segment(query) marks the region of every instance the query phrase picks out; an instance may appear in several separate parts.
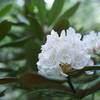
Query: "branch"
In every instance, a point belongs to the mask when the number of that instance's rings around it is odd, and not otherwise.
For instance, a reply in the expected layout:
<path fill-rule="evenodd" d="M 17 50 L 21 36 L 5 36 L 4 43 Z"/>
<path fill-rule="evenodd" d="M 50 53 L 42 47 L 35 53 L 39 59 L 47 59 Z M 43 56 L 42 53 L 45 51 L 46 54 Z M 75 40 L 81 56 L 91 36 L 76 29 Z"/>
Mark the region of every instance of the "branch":
<path fill-rule="evenodd" d="M 81 71 L 89 71 L 96 70 L 100 70 L 100 65 L 96 65 L 92 66 L 87 66 L 80 70 Z"/>
<path fill-rule="evenodd" d="M 80 92 L 80 89 L 77 93 L 77 97 L 78 95 L 81 99 L 82 98 L 86 96 L 96 92 L 100 90 L 100 82 L 99 82 L 90 88 L 84 90 Z"/>
<path fill-rule="evenodd" d="M 77 98 L 82 98 L 86 96 L 96 92 L 100 90 L 100 81 L 93 86 L 87 89 L 81 90 L 83 89 L 77 89 L 75 93 L 73 93 L 72 89 L 69 87 L 62 85 L 65 81 L 64 79 L 64 81 L 52 80 L 47 79 L 37 74 L 29 73 L 22 75 L 16 78 L 17 77 L 10 77 L 0 78 L 0 84 L 4 84 L 8 83 L 17 82 L 23 87 L 20 88 L 23 88 L 32 89 L 36 87 L 40 88 L 42 85 L 42 88 L 46 88 L 49 87 L 51 89 L 58 89 L 64 91 L 67 95 L 67 93 L 76 97 Z"/>
<path fill-rule="evenodd" d="M 4 78 L 0 78 L 0 85 L 3 84 L 5 84 L 15 82 L 17 81 L 17 78 L 15 77 L 6 77 Z"/>

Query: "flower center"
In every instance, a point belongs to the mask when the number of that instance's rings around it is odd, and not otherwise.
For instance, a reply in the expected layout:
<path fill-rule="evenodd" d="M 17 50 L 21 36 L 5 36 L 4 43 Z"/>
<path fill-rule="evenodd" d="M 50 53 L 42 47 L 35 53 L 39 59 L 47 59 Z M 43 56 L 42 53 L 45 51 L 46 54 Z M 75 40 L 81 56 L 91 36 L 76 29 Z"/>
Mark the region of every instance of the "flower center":
<path fill-rule="evenodd" d="M 71 75 L 75 74 L 77 71 L 73 68 L 72 68 L 70 64 L 66 64 L 62 63 L 60 65 L 61 70 L 64 74 Z"/>

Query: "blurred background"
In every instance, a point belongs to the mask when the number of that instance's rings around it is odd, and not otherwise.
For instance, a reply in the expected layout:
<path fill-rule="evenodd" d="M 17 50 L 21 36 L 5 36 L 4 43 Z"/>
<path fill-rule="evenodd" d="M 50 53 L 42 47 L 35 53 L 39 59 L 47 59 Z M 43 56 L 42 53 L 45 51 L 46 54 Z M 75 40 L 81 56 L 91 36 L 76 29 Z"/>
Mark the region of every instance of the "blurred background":
<path fill-rule="evenodd" d="M 46 35 L 49 34 L 52 29 L 53 29 L 59 33 L 62 29 L 66 29 L 70 26 L 74 27 L 77 31 L 78 32 L 86 33 L 93 30 L 98 31 L 100 31 L 100 0 L 0 0 L 0 78 L 7 77 L 15 77 L 21 75 L 26 72 L 32 72 L 37 71 L 36 64 L 36 63 L 38 59 L 38 54 L 40 50 L 42 44 L 45 43 Z M 8 84 L 0 85 L 0 100 L 42 100 L 42 98 L 44 98 L 43 100 L 61 100 L 61 98 L 63 98 L 62 100 L 76 100 L 71 98 L 73 97 L 62 95 L 61 93 L 58 95 L 50 96 L 50 94 L 46 92 L 46 96 L 43 96 L 41 92 L 39 93 L 31 92 L 28 90 L 21 89 L 19 84 L 13 83 L 12 84 Z M 100 93 L 96 93 L 95 95 L 95 99 L 93 100 L 100 100 Z M 83 100 L 92 100 L 90 95 Z M 2 83 L 1 80 L 0 83 Z"/>

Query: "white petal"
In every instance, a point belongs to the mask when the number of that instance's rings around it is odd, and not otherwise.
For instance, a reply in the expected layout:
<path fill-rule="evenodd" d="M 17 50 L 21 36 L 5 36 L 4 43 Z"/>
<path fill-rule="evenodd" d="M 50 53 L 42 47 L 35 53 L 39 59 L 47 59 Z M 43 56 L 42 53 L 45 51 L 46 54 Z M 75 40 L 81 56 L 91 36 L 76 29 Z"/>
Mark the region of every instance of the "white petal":
<path fill-rule="evenodd" d="M 51 33 L 52 34 L 47 36 L 47 40 L 45 44 L 42 46 L 41 50 L 42 50 L 40 54 L 39 55 L 39 61 L 37 62 L 38 72 L 40 74 L 48 78 L 59 79 L 63 80 L 64 79 L 65 79 L 67 75 L 60 69 L 59 65 L 62 63 L 66 64 L 70 64 L 72 68 L 77 69 L 81 69 L 91 64 L 91 65 L 93 64 L 91 60 L 91 55 L 87 53 L 88 49 L 87 51 L 88 46 L 86 37 L 87 38 L 89 38 L 88 34 L 83 41 L 81 39 L 80 41 L 81 35 L 77 33 L 74 32 L 76 31 L 72 28 L 69 28 L 67 31 L 67 36 L 64 30 L 62 31 L 60 36 L 58 36 L 57 31 L 56 33 L 53 29 L 51 32 Z M 92 34 L 94 34 L 93 32 Z"/>

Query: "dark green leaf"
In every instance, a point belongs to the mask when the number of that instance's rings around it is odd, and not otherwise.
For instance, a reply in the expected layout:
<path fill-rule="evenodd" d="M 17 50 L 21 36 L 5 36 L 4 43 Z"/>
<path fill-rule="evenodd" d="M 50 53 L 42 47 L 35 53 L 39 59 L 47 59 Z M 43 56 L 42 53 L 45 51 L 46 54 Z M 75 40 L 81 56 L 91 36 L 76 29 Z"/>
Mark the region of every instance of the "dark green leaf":
<path fill-rule="evenodd" d="M 29 91 L 23 95 L 22 97 L 20 98 L 20 100 L 24 100 L 24 97 L 28 96 L 27 97 L 30 97 L 31 96 L 32 100 L 69 100 L 69 97 L 70 95 L 68 95 L 68 93 L 66 93 L 66 90 L 64 90 L 60 88 L 60 89 L 56 87 L 48 88 L 47 87 L 42 87 L 40 88 L 39 86 L 38 88 L 34 89 L 31 91 L 30 92 Z M 73 99 L 73 100 L 76 100 L 76 99 Z M 70 100 L 72 100 L 71 98 Z M 64 99 L 64 98 L 66 98 Z M 72 97 L 72 96 L 71 96 Z M 77 100 L 78 100 L 78 99 Z"/>
<path fill-rule="evenodd" d="M 7 21 L 4 21 L 0 23 L 0 39 L 1 41 L 10 30 L 11 28 L 11 23 Z"/>
<path fill-rule="evenodd" d="M 29 13 L 33 13 L 35 5 L 36 5 L 36 1 L 34 0 L 25 0 L 25 8 L 28 12 Z"/>
<path fill-rule="evenodd" d="M 48 23 L 50 26 L 53 22 L 54 24 L 54 22 L 60 14 L 62 10 L 64 4 L 64 0 L 55 0 L 55 1 L 51 9 L 48 14 L 48 18 L 49 18 Z"/>
<path fill-rule="evenodd" d="M 37 19 L 32 17 L 29 18 L 30 22 L 30 27 L 33 33 L 33 34 L 35 37 L 36 38 L 43 41 L 44 35 L 44 33 L 42 27 L 39 23 Z"/>
<path fill-rule="evenodd" d="M 5 96 L 6 89 L 0 92 L 0 97 L 1 97 Z"/>
<path fill-rule="evenodd" d="M 85 75 L 85 73 L 83 77 L 82 75 L 82 79 L 80 76 L 78 80 L 78 77 L 77 79 L 73 79 L 73 82 L 76 83 L 87 84 L 85 83 L 89 84 L 88 83 L 98 79 L 99 77 L 99 75 L 93 75 L 95 74 L 89 75 Z"/>
<path fill-rule="evenodd" d="M 80 2 L 77 2 L 77 3 L 66 11 L 65 12 L 60 18 L 63 19 L 67 19 L 68 20 L 77 10 L 80 4 Z"/>
<path fill-rule="evenodd" d="M 25 46 L 25 54 L 27 62 L 26 61 L 26 66 L 27 68 L 25 69 L 29 68 L 27 69 L 31 68 L 33 68 L 31 69 L 36 71 L 37 70 L 36 63 L 38 60 L 38 55 L 40 52 L 41 44 L 39 40 L 30 40 L 25 44 L 24 48 Z"/>
<path fill-rule="evenodd" d="M 13 40 L 15 40 L 19 38 L 15 33 L 11 33 L 11 32 L 6 35 L 8 36 Z"/>
<path fill-rule="evenodd" d="M 25 59 L 25 55 L 24 51 L 22 51 L 18 53 L 6 53 L 8 52 L 4 53 L 0 53 L 0 62 L 6 62 L 10 61 L 19 60 Z M 13 56 L 8 56 L 10 54 Z M 0 69 L 0 70 L 4 70 L 2 69 Z"/>
<path fill-rule="evenodd" d="M 2 45 L 0 45 L 0 48 L 9 47 L 19 47 L 24 45 L 27 41 L 31 39 L 31 37 L 24 37 L 24 38 L 17 40 L 13 42 Z"/>
<path fill-rule="evenodd" d="M 9 4 L 7 5 L 3 8 L 0 10 L 0 17 L 2 17 L 8 13 L 9 13 L 10 9 L 11 11 L 12 5 L 13 4 Z"/>
<path fill-rule="evenodd" d="M 20 53 L 18 54 L 14 54 L 14 55 L 10 60 L 13 60 L 11 61 L 16 60 L 20 60 L 25 59 L 25 54 L 24 53 Z M 7 60 L 9 61 L 9 59 Z"/>
<path fill-rule="evenodd" d="M 0 68 L 0 72 L 10 72 L 15 71 L 13 69 L 9 68 Z"/>
<path fill-rule="evenodd" d="M 38 9 L 38 16 L 42 25 L 45 24 L 47 18 L 46 15 L 46 9 L 44 0 L 36 0 L 36 5 Z M 33 1 L 34 1 L 35 0 L 33 0 Z"/>

